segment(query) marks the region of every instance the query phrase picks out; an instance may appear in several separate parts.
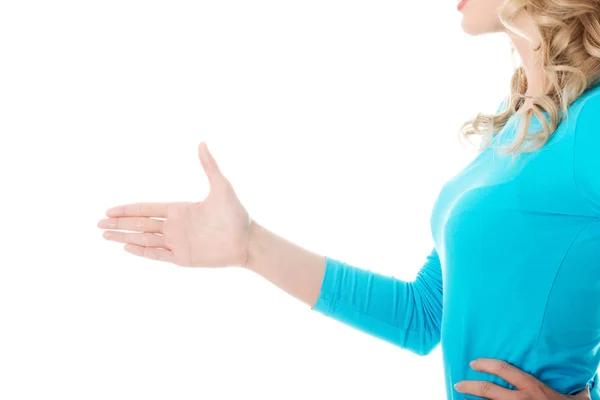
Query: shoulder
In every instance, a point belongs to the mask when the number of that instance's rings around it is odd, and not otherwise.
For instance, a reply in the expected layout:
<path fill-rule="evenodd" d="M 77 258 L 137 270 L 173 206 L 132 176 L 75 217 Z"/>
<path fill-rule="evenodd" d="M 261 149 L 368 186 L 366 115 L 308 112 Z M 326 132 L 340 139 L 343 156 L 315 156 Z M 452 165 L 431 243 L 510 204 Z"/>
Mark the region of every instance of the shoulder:
<path fill-rule="evenodd" d="M 589 145 L 595 143 L 600 144 L 600 86 L 597 86 L 583 93 L 574 103 L 570 108 L 568 118 L 572 120 L 572 128 L 574 132 L 575 142 L 578 147 L 584 147 L 581 145 Z M 596 151 L 600 150 L 597 146 Z"/>
<path fill-rule="evenodd" d="M 596 119 L 600 116 L 600 85 L 598 85 L 589 89 L 580 96 L 572 105 L 570 114 L 575 115 L 576 125 L 575 129 L 579 129 L 582 121 L 583 121 L 584 129 L 590 121 L 591 123 L 595 115 Z"/>
<path fill-rule="evenodd" d="M 583 199 L 593 211 L 595 215 L 600 217 L 600 86 L 596 86 L 583 94 L 576 101 L 572 109 L 573 111 L 569 118 L 573 118 L 573 170 L 576 187 Z"/>

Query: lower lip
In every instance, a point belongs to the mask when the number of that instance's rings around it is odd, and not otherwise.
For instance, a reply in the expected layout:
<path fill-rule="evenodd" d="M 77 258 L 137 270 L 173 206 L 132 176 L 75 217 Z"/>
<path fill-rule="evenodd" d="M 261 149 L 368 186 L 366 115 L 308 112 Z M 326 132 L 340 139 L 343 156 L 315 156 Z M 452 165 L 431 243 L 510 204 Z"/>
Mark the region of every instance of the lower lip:
<path fill-rule="evenodd" d="M 460 11 L 464 6 L 468 0 L 461 0 L 459 4 L 457 6 L 457 10 Z"/>

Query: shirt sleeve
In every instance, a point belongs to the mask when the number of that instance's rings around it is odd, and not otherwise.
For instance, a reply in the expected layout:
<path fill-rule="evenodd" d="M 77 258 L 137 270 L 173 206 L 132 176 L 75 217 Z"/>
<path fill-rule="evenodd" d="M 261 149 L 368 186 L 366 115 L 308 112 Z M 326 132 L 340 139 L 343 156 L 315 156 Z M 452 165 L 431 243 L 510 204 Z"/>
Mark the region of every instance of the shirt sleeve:
<path fill-rule="evenodd" d="M 326 257 L 326 267 L 319 297 L 312 309 L 354 328 L 406 349 L 419 355 L 427 355 L 439 344 L 442 312 L 442 275 L 438 253 L 434 247 L 413 282 L 404 281 L 350 265 L 339 260 Z"/>
<path fill-rule="evenodd" d="M 574 142 L 573 169 L 575 185 L 584 202 L 588 205 L 594 217 L 600 217 L 600 94 L 594 94 L 585 100 L 579 112 L 575 123 Z"/>

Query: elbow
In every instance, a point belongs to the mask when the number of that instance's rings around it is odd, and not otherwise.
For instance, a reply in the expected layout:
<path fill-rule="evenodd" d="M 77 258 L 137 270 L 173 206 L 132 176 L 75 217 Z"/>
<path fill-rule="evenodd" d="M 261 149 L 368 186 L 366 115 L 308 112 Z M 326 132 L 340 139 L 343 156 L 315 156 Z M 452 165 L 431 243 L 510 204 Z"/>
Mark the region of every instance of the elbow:
<path fill-rule="evenodd" d="M 418 346 L 414 346 L 413 348 L 409 349 L 414 353 L 420 356 L 426 356 L 430 354 L 440 343 L 440 335 L 439 331 L 429 331 L 422 335 L 421 334 L 422 339 Z"/>
<path fill-rule="evenodd" d="M 425 356 L 430 354 L 441 342 L 440 337 L 441 339 L 440 331 L 436 329 L 430 330 L 426 328 L 418 330 L 396 330 L 393 335 L 388 335 L 382 338 L 397 346 L 409 351 L 420 356 Z"/>
<path fill-rule="evenodd" d="M 438 342 L 433 342 L 429 343 L 420 349 L 416 354 L 420 356 L 426 356 L 430 354 L 437 346 L 440 343 Z"/>

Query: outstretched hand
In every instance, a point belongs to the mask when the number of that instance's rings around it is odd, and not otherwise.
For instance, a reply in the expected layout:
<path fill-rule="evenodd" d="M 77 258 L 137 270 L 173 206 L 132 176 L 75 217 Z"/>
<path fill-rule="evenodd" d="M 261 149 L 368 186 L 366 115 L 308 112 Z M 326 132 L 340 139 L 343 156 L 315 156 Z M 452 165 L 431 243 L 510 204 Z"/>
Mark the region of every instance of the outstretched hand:
<path fill-rule="evenodd" d="M 104 238 L 126 244 L 124 249 L 133 254 L 151 259 L 173 263 L 180 266 L 203 267 L 244 266 L 246 261 L 252 219 L 239 200 L 231 184 L 221 172 L 216 162 L 209 151 L 206 143 L 202 142 L 198 147 L 198 155 L 210 185 L 210 192 L 203 201 L 193 202 L 154 203 L 148 202 L 121 205 L 110 208 L 106 211 L 107 218 L 98 222 L 98 227 L 111 229 L 104 232 Z M 125 230 L 134 232 L 121 232 L 117 230 Z"/>
<path fill-rule="evenodd" d="M 567 395 L 559 393 L 544 384 L 532 375 L 528 374 L 505 361 L 495 359 L 481 358 L 471 362 L 471 368 L 475 370 L 492 374 L 500 377 L 518 389 L 516 390 L 511 390 L 492 383 L 487 381 L 464 380 L 455 384 L 455 388 L 458 392 L 473 395 L 491 400 L 591 400 L 590 392 L 588 387 L 573 395 Z"/>

